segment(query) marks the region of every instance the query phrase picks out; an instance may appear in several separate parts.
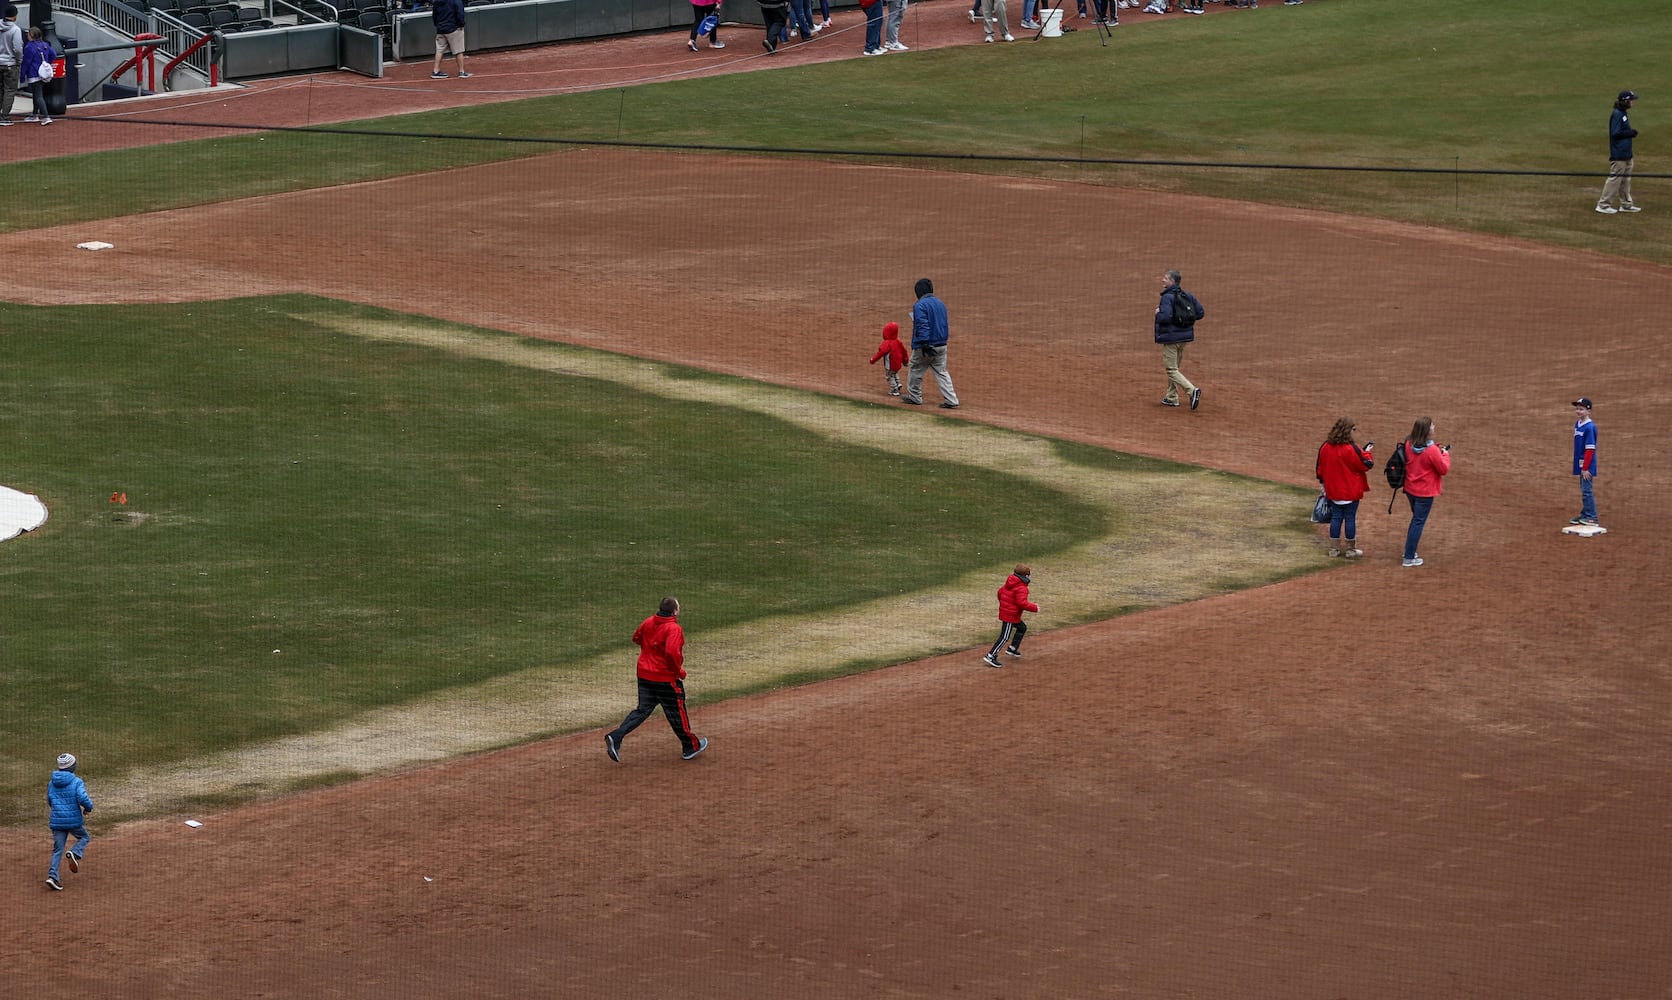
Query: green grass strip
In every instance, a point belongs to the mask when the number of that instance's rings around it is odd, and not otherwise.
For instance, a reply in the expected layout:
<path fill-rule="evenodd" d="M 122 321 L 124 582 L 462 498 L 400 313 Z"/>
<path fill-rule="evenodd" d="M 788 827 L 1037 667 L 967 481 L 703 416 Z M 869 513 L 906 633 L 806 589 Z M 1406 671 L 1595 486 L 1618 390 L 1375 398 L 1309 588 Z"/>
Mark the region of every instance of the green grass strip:
<path fill-rule="evenodd" d="M 1587 211 L 1601 177 L 1497 177 L 1324 173 L 1268 169 L 1232 171 L 1175 166 L 1102 167 L 1083 162 L 1102 158 L 1333 166 L 1605 172 L 1605 128 L 1612 95 L 1625 85 L 1648 95 L 1636 114 L 1645 153 L 1655 147 L 1654 94 L 1672 94 L 1672 71 L 1639 36 L 1642 25 L 1601 5 L 1413 0 L 1389 3 L 1339 1 L 1122 26 L 1107 49 L 1089 31 L 1035 44 L 920 51 L 902 59 L 846 61 L 431 112 L 344 126 L 405 137 L 269 133 L 19 164 L 9 169 L 12 192 L 0 230 L 26 228 L 440 169 L 534 154 L 548 148 L 446 136 L 719 145 L 725 147 L 1045 157 L 1055 163 L 957 163 L 957 167 L 1211 194 L 1360 213 L 1516 236 L 1664 262 L 1672 261 L 1672 228 L 1639 218 L 1629 227 Z M 1645 203 L 1665 184 L 1643 177 Z M 948 12 L 929 6 L 911 16 L 941 17 Z"/>

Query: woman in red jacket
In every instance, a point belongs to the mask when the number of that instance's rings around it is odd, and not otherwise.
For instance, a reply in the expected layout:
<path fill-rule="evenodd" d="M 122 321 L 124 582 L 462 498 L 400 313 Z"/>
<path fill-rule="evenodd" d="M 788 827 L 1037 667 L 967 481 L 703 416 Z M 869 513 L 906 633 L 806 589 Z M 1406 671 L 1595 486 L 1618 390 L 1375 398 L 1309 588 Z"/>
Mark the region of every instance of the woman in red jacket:
<path fill-rule="evenodd" d="M 1319 447 L 1315 473 L 1330 504 L 1329 538 L 1330 542 L 1329 555 L 1356 558 L 1364 554 L 1356 546 L 1356 514 L 1360 501 L 1368 489 L 1367 471 L 1373 466 L 1372 450 L 1375 442 L 1369 442 L 1361 449 L 1354 441 L 1355 424 L 1349 417 L 1341 417 L 1334 424 L 1325 443 Z M 1344 528 L 1345 542 L 1341 544 Z"/>
<path fill-rule="evenodd" d="M 1420 567 L 1425 561 L 1417 554 L 1418 546 L 1435 499 L 1442 491 L 1442 478 L 1450 472 L 1451 464 L 1448 445 L 1436 445 L 1434 437 L 1435 422 L 1429 417 L 1422 417 L 1415 421 L 1410 435 L 1401 446 L 1405 451 L 1406 475 L 1403 489 L 1412 510 L 1412 518 L 1408 529 L 1402 566 L 1406 568 Z"/>

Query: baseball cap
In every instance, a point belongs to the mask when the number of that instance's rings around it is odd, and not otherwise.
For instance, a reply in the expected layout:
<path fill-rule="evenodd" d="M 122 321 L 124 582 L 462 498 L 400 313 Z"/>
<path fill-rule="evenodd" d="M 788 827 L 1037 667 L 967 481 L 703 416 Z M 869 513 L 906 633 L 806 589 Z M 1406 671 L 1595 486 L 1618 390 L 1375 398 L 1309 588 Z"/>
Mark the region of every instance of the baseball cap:
<path fill-rule="evenodd" d="M 1571 405 L 1588 409 L 1592 409 L 1592 402 L 1590 398 L 1582 396 L 1574 400 Z"/>
<path fill-rule="evenodd" d="M 1636 92 L 1629 90 L 1623 90 L 1619 93 L 1618 100 L 1636 100 L 1638 95 L 1634 94 Z"/>
<path fill-rule="evenodd" d="M 76 759 L 74 755 L 69 753 L 61 753 L 56 759 L 56 763 L 59 770 L 73 770 L 76 765 Z"/>

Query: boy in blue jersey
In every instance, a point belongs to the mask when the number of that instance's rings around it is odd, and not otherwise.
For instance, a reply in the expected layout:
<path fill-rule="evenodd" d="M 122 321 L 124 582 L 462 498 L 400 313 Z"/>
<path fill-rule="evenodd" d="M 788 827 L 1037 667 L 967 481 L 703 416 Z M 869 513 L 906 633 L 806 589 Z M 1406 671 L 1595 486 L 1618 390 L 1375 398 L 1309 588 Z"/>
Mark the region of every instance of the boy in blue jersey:
<path fill-rule="evenodd" d="M 1579 477 L 1582 502 L 1582 512 L 1570 520 L 1570 525 L 1599 526 L 1594 490 L 1594 480 L 1598 473 L 1597 460 L 1597 428 L 1591 416 L 1592 402 L 1588 397 L 1581 397 L 1571 402 L 1577 419 L 1574 428 L 1573 475 Z"/>

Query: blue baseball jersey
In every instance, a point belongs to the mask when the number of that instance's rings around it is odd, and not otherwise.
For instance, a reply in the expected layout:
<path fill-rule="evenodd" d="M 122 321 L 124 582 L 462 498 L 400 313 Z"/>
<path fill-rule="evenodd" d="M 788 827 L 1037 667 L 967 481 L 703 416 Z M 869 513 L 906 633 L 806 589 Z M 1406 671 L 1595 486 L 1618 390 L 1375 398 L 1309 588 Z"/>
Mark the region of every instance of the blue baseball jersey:
<path fill-rule="evenodd" d="M 1577 476 L 1581 473 L 1587 449 L 1593 451 L 1588 471 L 1594 476 L 1599 472 L 1595 451 L 1597 444 L 1597 431 L 1595 423 L 1588 418 L 1576 421 L 1574 429 L 1574 452 L 1572 474 Z"/>

